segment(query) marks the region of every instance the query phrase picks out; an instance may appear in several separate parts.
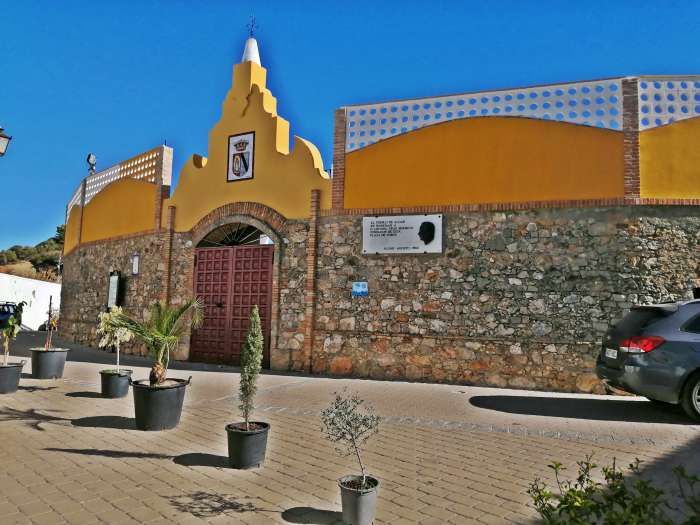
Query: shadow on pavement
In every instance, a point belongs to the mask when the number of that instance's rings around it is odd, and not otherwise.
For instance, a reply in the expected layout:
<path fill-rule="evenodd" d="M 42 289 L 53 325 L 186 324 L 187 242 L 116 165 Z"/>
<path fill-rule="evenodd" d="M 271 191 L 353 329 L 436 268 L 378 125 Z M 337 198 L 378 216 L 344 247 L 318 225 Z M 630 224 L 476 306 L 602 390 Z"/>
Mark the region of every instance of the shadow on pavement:
<path fill-rule="evenodd" d="M 638 422 L 645 423 L 694 424 L 690 419 L 686 417 L 678 407 L 671 405 L 661 407 L 648 401 L 556 397 L 532 396 L 492 395 L 488 396 L 472 396 L 469 401 L 475 407 L 514 414 L 533 415 L 552 417 L 571 418 L 594 420 Z"/>
<path fill-rule="evenodd" d="M 23 386 L 21 385 L 17 388 L 22 391 L 32 392 L 41 391 L 45 391 L 52 390 L 56 388 L 55 386 L 48 387 L 34 386 Z"/>
<path fill-rule="evenodd" d="M 44 431 L 42 424 L 46 423 L 63 422 L 70 422 L 70 419 L 59 416 L 55 416 L 38 412 L 34 409 L 23 410 L 6 407 L 2 407 L 0 410 L 0 422 L 17 421 L 22 421 L 27 425 L 37 430 Z"/>
<path fill-rule="evenodd" d="M 187 453 L 173 458 L 173 462 L 182 466 L 200 466 L 224 468 L 228 468 L 228 457 L 204 453 Z"/>
<path fill-rule="evenodd" d="M 83 391 L 79 392 L 70 392 L 65 394 L 66 397 L 79 398 L 88 398 L 93 399 L 100 398 L 101 400 L 102 396 L 101 393 L 88 391 Z"/>
<path fill-rule="evenodd" d="M 323 510 L 310 507 L 296 507 L 285 510 L 282 514 L 282 518 L 289 523 L 325 525 L 342 525 L 342 513 L 339 512 Z"/>
<path fill-rule="evenodd" d="M 124 459 L 127 458 L 162 459 L 170 459 L 172 456 L 155 453 L 137 452 L 111 450 L 99 449 L 79 449 L 59 448 L 49 447 L 42 450 L 50 451 L 93 456 L 99 456 Z"/>
<path fill-rule="evenodd" d="M 136 430 L 135 419 L 121 416 L 92 416 L 70 420 L 73 425 L 79 427 L 103 428 L 114 429 Z"/>
<path fill-rule="evenodd" d="M 265 509 L 257 508 L 253 503 L 241 501 L 236 499 L 232 496 L 225 495 L 212 492 L 199 491 L 188 494 L 168 498 L 172 506 L 181 513 L 188 513 L 199 518 L 211 518 L 224 514 L 265 511 Z"/>

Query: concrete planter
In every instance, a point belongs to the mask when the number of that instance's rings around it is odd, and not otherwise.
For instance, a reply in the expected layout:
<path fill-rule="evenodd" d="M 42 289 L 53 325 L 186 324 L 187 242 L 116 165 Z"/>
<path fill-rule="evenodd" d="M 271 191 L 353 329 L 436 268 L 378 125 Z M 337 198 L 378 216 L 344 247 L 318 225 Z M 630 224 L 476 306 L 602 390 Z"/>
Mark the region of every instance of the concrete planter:
<path fill-rule="evenodd" d="M 7 394 L 16 392 L 18 389 L 22 369 L 26 361 L 22 361 L 18 363 L 8 363 L 8 365 L 0 365 L 0 394 Z"/>
<path fill-rule="evenodd" d="M 375 515 L 379 484 L 379 480 L 371 476 L 366 476 L 366 480 L 369 487 L 365 488 L 355 488 L 361 484 L 362 476 L 351 475 L 339 479 L 338 482 L 341 492 L 343 522 L 347 525 L 372 525 Z"/>
<path fill-rule="evenodd" d="M 32 368 L 32 377 L 36 379 L 56 379 L 62 377 L 66 360 L 68 349 L 55 349 L 45 350 L 42 348 L 31 348 L 32 356 L 31 355 Z"/>
<path fill-rule="evenodd" d="M 109 370 L 104 370 L 100 371 L 101 381 L 101 391 L 102 397 L 109 398 L 121 398 L 127 396 L 129 389 L 129 380 L 133 370 L 122 369 L 118 372 L 114 369 Z"/>
<path fill-rule="evenodd" d="M 248 469 L 258 467 L 262 465 L 265 460 L 267 440 L 270 424 L 262 422 L 252 422 L 249 424 L 255 427 L 250 430 L 245 430 L 245 423 L 233 423 L 225 426 L 228 438 L 228 446 L 229 464 L 232 468 L 241 469 Z"/>
<path fill-rule="evenodd" d="M 167 379 L 165 386 L 151 386 L 148 379 L 132 381 L 129 376 L 129 382 L 132 386 L 135 406 L 135 422 L 137 430 L 152 431 L 166 430 L 174 428 L 179 424 L 186 388 L 190 383 L 191 379 Z"/>

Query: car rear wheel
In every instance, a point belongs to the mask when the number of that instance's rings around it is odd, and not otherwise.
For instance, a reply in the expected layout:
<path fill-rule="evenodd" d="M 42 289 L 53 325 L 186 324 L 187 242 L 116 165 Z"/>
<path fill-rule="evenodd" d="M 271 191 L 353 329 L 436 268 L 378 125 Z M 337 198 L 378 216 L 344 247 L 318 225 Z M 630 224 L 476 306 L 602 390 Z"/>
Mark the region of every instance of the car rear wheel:
<path fill-rule="evenodd" d="M 681 396 L 681 403 L 682 407 L 688 416 L 697 421 L 700 421 L 700 373 L 696 372 L 688 380 L 684 386 Z"/>

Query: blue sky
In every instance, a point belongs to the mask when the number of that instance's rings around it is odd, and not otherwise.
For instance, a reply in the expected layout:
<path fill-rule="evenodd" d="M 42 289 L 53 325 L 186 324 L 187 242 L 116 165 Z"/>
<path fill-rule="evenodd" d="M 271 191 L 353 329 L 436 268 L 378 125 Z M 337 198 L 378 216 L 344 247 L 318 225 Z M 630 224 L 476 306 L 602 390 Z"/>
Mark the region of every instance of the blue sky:
<path fill-rule="evenodd" d="M 347 104 L 622 75 L 700 73 L 697 37 L 700 32 L 700 2 L 687 1 L 426 1 L 283 2 L 227 1 L 56 1 L 4 0 L 0 12 L 0 124 L 14 137 L 6 156 L 0 159 L 1 249 L 14 244 L 33 244 L 48 237 L 63 222 L 66 202 L 86 171 L 86 153 L 95 152 L 100 170 L 166 141 L 175 148 L 174 179 L 189 154 L 206 154 L 208 131 L 219 118 L 222 100 L 231 83 L 231 66 L 240 59 L 249 15 L 256 14 L 262 63 L 268 70 L 268 85 L 277 97 L 279 113 L 291 122 L 292 132 L 317 143 L 327 165 L 331 163 L 333 110 Z"/>

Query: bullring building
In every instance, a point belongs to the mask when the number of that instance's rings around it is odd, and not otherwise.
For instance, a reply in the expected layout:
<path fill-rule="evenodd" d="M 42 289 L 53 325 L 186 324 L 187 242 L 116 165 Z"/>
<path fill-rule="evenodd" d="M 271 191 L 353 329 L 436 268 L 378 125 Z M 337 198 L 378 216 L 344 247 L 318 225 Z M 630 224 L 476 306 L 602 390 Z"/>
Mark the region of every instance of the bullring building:
<path fill-rule="evenodd" d="M 332 178 L 315 145 L 298 136 L 290 140 L 289 123 L 277 113 L 276 99 L 266 86 L 267 71 L 261 64 L 256 40 L 250 38 L 234 74 L 219 120 L 210 131 L 207 156 L 192 154 L 183 167 L 176 187 L 171 187 L 173 149 L 162 145 L 84 178 L 68 203 L 60 333 L 72 341 L 96 345 L 97 313 L 115 303 L 141 317 L 155 300 L 176 305 L 195 295 L 205 303 L 205 324 L 180 343 L 175 359 L 237 364 L 251 306 L 259 305 L 265 332 L 265 367 L 333 375 L 596 392 L 600 387 L 591 370 L 604 332 L 633 303 L 685 298 L 700 282 L 698 250 L 700 230 L 700 76 L 622 77 L 349 106 L 336 110 Z"/>

